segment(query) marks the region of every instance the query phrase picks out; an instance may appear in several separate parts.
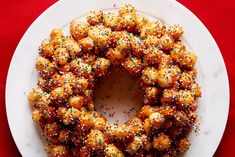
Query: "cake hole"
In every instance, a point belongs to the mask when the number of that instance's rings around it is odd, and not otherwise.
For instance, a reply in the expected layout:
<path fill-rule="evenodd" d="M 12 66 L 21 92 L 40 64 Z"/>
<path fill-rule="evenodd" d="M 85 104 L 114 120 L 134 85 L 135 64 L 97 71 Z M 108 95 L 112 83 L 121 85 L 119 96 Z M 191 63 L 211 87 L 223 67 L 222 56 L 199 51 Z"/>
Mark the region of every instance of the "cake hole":
<path fill-rule="evenodd" d="M 109 123 L 114 123 L 123 124 L 136 115 L 136 112 L 140 110 L 143 104 L 143 90 L 142 90 L 139 82 L 135 79 L 131 78 L 130 74 L 126 72 L 120 72 L 122 71 L 118 72 L 115 72 L 108 75 L 104 78 L 102 78 L 97 82 L 95 92 L 94 94 L 95 98 L 95 108 L 98 113 L 106 117 Z"/>

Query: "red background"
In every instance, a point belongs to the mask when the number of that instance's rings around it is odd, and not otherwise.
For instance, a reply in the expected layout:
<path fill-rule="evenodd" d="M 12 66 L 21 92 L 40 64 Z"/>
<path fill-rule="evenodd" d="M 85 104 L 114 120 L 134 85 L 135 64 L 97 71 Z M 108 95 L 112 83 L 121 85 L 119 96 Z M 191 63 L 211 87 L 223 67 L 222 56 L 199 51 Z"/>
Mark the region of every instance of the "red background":
<path fill-rule="evenodd" d="M 15 49 L 22 36 L 30 25 L 43 11 L 57 1 L 55 0 L 0 0 L 0 46 L 0 103 L 1 107 L 0 108 L 0 154 L 5 157 L 12 156 L 16 157 L 21 156 L 15 145 L 10 132 L 5 111 L 5 86 L 7 73 L 10 62 Z M 224 135 L 219 147 L 215 153 L 215 157 L 230 156 L 234 154 L 235 140 L 235 96 L 234 98 L 235 90 L 235 64 L 233 61 L 235 58 L 235 46 L 233 46 L 235 39 L 235 2 L 232 0 L 178 0 L 181 3 L 191 10 L 207 27 L 215 39 L 220 48 L 225 61 L 228 72 L 230 84 L 230 95 L 231 95 L 229 115 L 227 125 Z M 20 103 L 15 105 L 20 106 Z"/>

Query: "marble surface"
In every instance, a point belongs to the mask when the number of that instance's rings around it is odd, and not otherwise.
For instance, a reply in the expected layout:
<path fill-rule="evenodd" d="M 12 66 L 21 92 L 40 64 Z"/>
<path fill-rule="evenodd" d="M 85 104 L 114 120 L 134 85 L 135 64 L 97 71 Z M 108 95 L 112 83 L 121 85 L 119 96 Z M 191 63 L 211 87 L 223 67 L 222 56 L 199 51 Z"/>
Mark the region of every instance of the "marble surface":
<path fill-rule="evenodd" d="M 131 2 L 139 11 L 153 15 L 163 20 L 168 24 L 179 23 L 183 25 L 185 33 L 182 38 L 186 43 L 189 49 L 195 52 L 199 58 L 197 63 L 198 73 L 197 81 L 202 87 L 203 96 L 199 101 L 199 108 L 198 113 L 200 117 L 200 130 L 199 134 L 191 134 L 190 136 L 192 143 L 191 148 L 183 155 L 187 157 L 209 157 L 213 155 L 220 141 L 223 134 L 227 119 L 229 104 L 229 88 L 227 74 L 223 59 L 219 49 L 206 27 L 188 10 L 177 2 L 172 0 L 148 0 L 144 1 L 138 0 L 127 0 L 123 1 L 113 0 L 89 0 L 83 1 L 67 0 L 61 0 L 44 12 L 29 28 L 21 40 L 14 54 L 9 70 L 6 87 L 6 104 L 8 120 L 11 132 L 18 148 L 24 157 L 41 157 L 46 156 L 44 149 L 44 141 L 38 130 L 34 125 L 31 119 L 31 109 L 27 101 L 27 92 L 36 85 L 37 79 L 37 73 L 34 68 L 35 60 L 38 54 L 38 48 L 42 39 L 46 38 L 53 27 L 61 27 L 66 29 L 70 21 L 84 15 L 94 9 L 112 9 L 120 6 L 125 3 Z"/>

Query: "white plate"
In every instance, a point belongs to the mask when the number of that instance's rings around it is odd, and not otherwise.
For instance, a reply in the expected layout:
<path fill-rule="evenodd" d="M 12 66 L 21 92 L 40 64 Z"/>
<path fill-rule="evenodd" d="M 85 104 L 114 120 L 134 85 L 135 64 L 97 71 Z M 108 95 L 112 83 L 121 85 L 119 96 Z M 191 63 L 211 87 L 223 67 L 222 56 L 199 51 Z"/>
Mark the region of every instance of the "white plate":
<path fill-rule="evenodd" d="M 191 136 L 192 144 L 190 148 L 184 155 L 188 157 L 209 157 L 213 155 L 218 146 L 223 134 L 226 124 L 229 106 L 229 88 L 227 74 L 224 62 L 219 49 L 213 38 L 209 32 L 196 16 L 183 6 L 177 2 L 172 0 L 130 0 L 126 1 L 110 0 L 85 0 L 81 1 L 73 0 L 61 0 L 53 5 L 37 18 L 24 35 L 17 47 L 11 62 L 8 74 L 6 88 L 6 106 L 9 125 L 16 144 L 23 157 L 42 157 L 46 156 L 44 149 L 44 143 L 43 139 L 31 120 L 31 109 L 27 101 L 27 92 L 36 85 L 37 79 L 37 73 L 34 68 L 35 63 L 35 59 L 38 54 L 38 48 L 42 39 L 48 36 L 52 28 L 57 27 L 64 27 L 68 25 L 71 20 L 85 14 L 94 9 L 112 9 L 126 3 L 132 3 L 139 11 L 154 15 L 162 19 L 169 24 L 178 23 L 183 25 L 185 31 L 183 38 L 187 43 L 191 50 L 195 52 L 199 58 L 197 64 L 198 72 L 198 81 L 202 88 L 203 95 L 199 102 L 200 106 L 198 112 L 200 116 L 200 131 L 198 135 L 192 134 Z"/>

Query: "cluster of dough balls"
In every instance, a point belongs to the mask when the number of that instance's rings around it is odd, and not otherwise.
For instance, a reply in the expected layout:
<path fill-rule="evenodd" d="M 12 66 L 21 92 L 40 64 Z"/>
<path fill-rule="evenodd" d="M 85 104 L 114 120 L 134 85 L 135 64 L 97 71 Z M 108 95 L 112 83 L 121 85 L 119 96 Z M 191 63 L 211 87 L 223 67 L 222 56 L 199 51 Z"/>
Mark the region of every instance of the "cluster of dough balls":
<path fill-rule="evenodd" d="M 161 21 L 150 21 L 145 15 L 136 13 L 135 8 L 130 4 L 126 4 L 116 13 L 111 12 L 105 13 L 101 11 L 91 11 L 87 17 L 87 23 L 75 20 L 71 22 L 70 29 L 71 36 L 65 36 L 60 28 L 53 29 L 48 39 L 43 40 L 39 49 L 40 53 L 36 60 L 36 68 L 39 73 L 38 86 L 29 93 L 28 98 L 33 110 L 32 118 L 41 127 L 42 133 L 47 140 L 46 150 L 50 157 L 86 157 L 95 156 L 116 157 L 133 156 L 153 157 L 157 156 L 170 157 L 186 151 L 190 145 L 188 135 L 192 130 L 197 119 L 196 110 L 198 106 L 196 101 L 201 95 L 200 87 L 195 81 L 197 73 L 195 66 L 197 58 L 195 54 L 187 51 L 185 45 L 179 40 L 184 31 L 180 25 L 175 25 L 167 26 Z M 106 76 L 117 69 L 129 72 L 131 76 L 139 80 L 144 91 L 143 106 L 136 116 L 124 124 L 109 124 L 105 118 L 97 113 L 94 108 L 93 93 L 96 82 L 100 77 Z"/>

